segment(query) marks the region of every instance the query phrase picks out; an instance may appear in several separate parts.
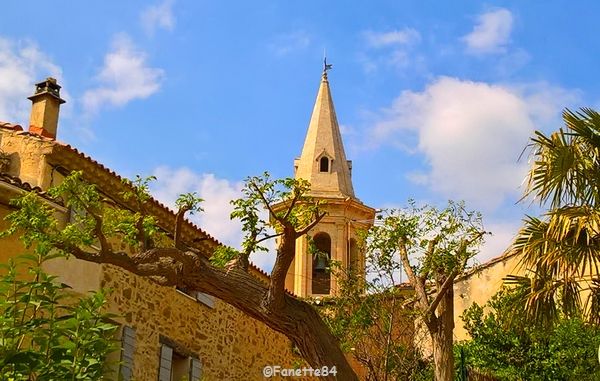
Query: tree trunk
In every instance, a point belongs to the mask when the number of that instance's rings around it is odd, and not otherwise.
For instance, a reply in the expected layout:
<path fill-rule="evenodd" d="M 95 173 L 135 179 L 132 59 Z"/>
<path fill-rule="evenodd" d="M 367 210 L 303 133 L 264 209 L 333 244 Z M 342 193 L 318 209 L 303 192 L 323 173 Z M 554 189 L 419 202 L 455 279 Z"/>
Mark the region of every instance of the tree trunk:
<path fill-rule="evenodd" d="M 434 324 L 428 326 L 431 335 L 434 362 L 435 381 L 453 381 L 455 371 L 454 367 L 453 346 L 454 313 L 453 302 L 453 288 L 451 285 L 447 290 L 437 309 L 438 314 Z"/>
<path fill-rule="evenodd" d="M 187 290 L 207 293 L 235 307 L 248 315 L 289 338 L 309 365 L 314 369 L 327 367 L 331 371 L 334 366 L 336 372 L 322 379 L 353 381 L 358 379 L 340 347 L 337 339 L 331 332 L 316 310 L 309 304 L 286 293 L 284 288 L 285 276 L 294 255 L 294 242 L 297 234 L 290 225 L 284 228 L 286 233 L 278 250 L 276 261 L 269 286 L 250 274 L 240 266 L 233 266 L 227 269 L 217 267 L 211 264 L 209 258 L 197 252 L 183 250 L 176 248 L 154 248 L 132 255 L 122 252 L 114 252 L 105 242 L 99 252 L 88 252 L 77 246 L 59 242 L 53 244 L 59 249 L 83 260 L 99 263 L 114 265 L 141 276 L 152 277 L 163 285 L 174 286 Z M 101 221 L 98 217 L 96 228 L 98 236 L 103 238 Z"/>
<path fill-rule="evenodd" d="M 309 304 L 284 293 L 282 302 L 276 304 L 270 303 L 269 287 L 240 268 L 233 268 L 228 271 L 212 266 L 207 258 L 198 255 L 196 265 L 189 267 L 185 266 L 179 275 L 177 285 L 186 289 L 207 293 L 224 301 L 286 336 L 297 346 L 302 356 L 313 369 L 326 367 L 330 369 L 335 365 L 337 374 L 322 379 L 351 381 L 358 380 L 356 375 L 339 346 L 339 342 L 329 329 L 316 310 Z M 119 265 L 135 273 L 137 269 Z"/>

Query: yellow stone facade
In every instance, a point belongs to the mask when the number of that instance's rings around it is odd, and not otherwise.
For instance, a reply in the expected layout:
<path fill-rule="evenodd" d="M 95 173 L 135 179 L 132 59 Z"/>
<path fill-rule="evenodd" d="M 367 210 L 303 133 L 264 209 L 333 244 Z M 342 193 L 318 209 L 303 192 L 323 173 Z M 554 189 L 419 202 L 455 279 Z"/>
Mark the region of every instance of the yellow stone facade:
<path fill-rule="evenodd" d="M 224 302 L 205 295 L 191 296 L 173 288 L 160 286 L 148 279 L 137 276 L 112 266 L 95 264 L 73 258 L 65 259 L 60 258 L 45 263 L 45 270 L 58 276 L 59 280 L 70 285 L 74 292 L 82 294 L 101 288 L 109 289 L 108 309 L 119 316 L 115 319 L 134 336 L 131 380 L 143 381 L 158 380 L 161 363 L 161 345 L 167 344 L 173 348 L 173 366 L 193 358 L 199 360 L 202 380 L 263 380 L 262 370 L 265 365 L 279 365 L 290 368 L 304 362 L 293 353 L 291 343 L 286 337 Z M 0 174 L 0 217 L 4 217 L 10 212 L 9 201 L 34 188 L 43 197 L 46 189 L 61 182 L 65 175 L 72 171 L 82 170 L 86 181 L 94 184 L 108 197 L 121 203 L 120 194 L 125 186 L 118 175 L 68 145 L 62 144 L 34 129 L 25 132 L 19 125 L 0 122 L 0 156 L 8 159 Z M 186 221 L 183 227 L 182 239 L 190 242 L 192 237 L 201 237 L 196 248 L 209 255 L 219 243 L 197 227 Z M 42 114 L 32 116 L 33 119 L 52 123 L 54 119 L 42 113 L 49 111 L 58 116 L 59 97 L 39 97 L 33 96 L 33 110 Z M 149 213 L 155 216 L 161 226 L 171 226 L 175 217 L 174 213 L 155 200 L 150 200 L 148 204 Z M 15 237 L 0 241 L 0 261 L 4 263 L 11 257 L 25 250 Z M 63 223 L 69 219 L 69 211 L 58 203 L 44 198 L 55 210 Z M 255 267 L 250 272 L 259 279 L 267 281 L 267 276 Z M 56 126 L 43 125 L 37 127 L 56 132 Z M 55 103 L 56 108 L 48 107 L 47 100 Z M 0 227 L 7 228 L 7 222 L 2 219 Z M 113 360 L 119 360 L 121 354 L 115 354 Z"/>
<path fill-rule="evenodd" d="M 149 280 L 107 265 L 104 269 L 102 286 L 114 290 L 109 296 L 110 309 L 121 317 L 118 321 L 124 325 L 135 327 L 137 342 L 135 349 L 134 376 L 136 380 L 157 380 L 158 374 L 157 360 L 160 336 L 166 336 L 199 357 L 202 363 L 204 380 L 263 380 L 262 370 L 265 365 L 280 365 L 290 367 L 302 362 L 291 353 L 292 346 L 287 338 L 244 314 L 235 308 L 219 300 L 215 300 L 214 307 L 210 307 L 173 288 L 160 286 Z"/>

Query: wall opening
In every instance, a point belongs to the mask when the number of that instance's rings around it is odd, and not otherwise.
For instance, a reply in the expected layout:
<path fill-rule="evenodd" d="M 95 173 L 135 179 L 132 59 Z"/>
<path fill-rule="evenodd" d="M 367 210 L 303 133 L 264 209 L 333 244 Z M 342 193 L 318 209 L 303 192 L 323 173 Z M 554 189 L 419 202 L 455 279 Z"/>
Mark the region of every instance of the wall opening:
<path fill-rule="evenodd" d="M 162 343 L 160 347 L 159 372 L 158 381 L 200 381 L 202 374 L 202 366 L 198 358 L 188 353 L 188 354 L 181 353 L 179 349 L 174 348 L 169 344 Z"/>
<path fill-rule="evenodd" d="M 313 237 L 314 248 L 316 252 L 313 253 L 312 270 L 312 294 L 329 294 L 331 286 L 331 276 L 329 268 L 331 257 L 331 239 L 329 235 L 325 233 L 319 233 Z"/>
<path fill-rule="evenodd" d="M 329 159 L 325 156 L 319 160 L 319 168 L 320 172 L 329 172 Z"/>

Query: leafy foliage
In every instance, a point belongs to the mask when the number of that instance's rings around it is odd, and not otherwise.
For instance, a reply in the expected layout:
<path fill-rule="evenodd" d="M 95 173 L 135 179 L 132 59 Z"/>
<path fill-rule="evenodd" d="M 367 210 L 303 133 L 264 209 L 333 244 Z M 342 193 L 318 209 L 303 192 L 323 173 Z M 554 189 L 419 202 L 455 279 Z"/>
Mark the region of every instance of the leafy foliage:
<path fill-rule="evenodd" d="M 432 341 L 435 380 L 450 380 L 454 378 L 453 349 L 453 283 L 455 278 L 466 270 L 469 260 L 476 254 L 486 232 L 483 230 L 481 214 L 467 210 L 462 202 L 457 203 L 450 201 L 444 209 L 428 206 L 417 206 L 412 200 L 407 208 L 388 211 L 378 217 L 378 223 L 370 231 L 367 250 L 376 266 L 374 281 L 384 286 L 393 286 L 400 275 L 400 271 L 404 270 L 414 291 L 414 312 L 424 324 Z"/>
<path fill-rule="evenodd" d="M 0 380 L 101 380 L 107 372 L 105 361 L 108 354 L 117 349 L 113 336 L 118 326 L 108 321 L 112 316 L 103 312 L 105 301 L 104 292 L 100 291 L 77 300 L 68 290 L 68 286 L 58 283 L 55 277 L 43 272 L 41 265 L 48 258 L 38 255 L 23 255 L 2 266 L 6 274 L 0 278 Z M 22 274 L 25 268 L 29 268 L 29 275 Z"/>
<path fill-rule="evenodd" d="M 223 266 L 232 260 L 237 258 L 242 254 L 246 257 L 252 253 L 269 251 L 263 242 L 282 234 L 283 227 L 276 217 L 289 221 L 294 228 L 298 230 L 311 223 L 319 212 L 321 204 L 307 195 L 311 185 L 306 180 L 289 178 L 279 179 L 272 179 L 266 171 L 260 176 L 254 176 L 246 178 L 242 192 L 242 197 L 231 201 L 234 208 L 230 217 L 241 221 L 244 235 L 240 252 L 232 248 L 218 247 L 211 258 L 212 263 L 219 266 Z M 270 208 L 278 204 L 285 205 L 285 208 L 274 210 Z M 264 213 L 265 209 L 273 215 L 271 220 L 267 219 L 268 213 Z"/>
<path fill-rule="evenodd" d="M 55 198 L 61 199 L 70 210 L 70 220 L 63 228 L 59 227 L 54 211 L 46 202 L 33 192 L 11 201 L 16 210 L 8 215 L 7 219 L 11 224 L 10 228 L 2 232 L 2 236 L 18 234 L 21 240 L 27 248 L 34 246 L 35 253 L 45 257 L 55 255 L 70 255 L 60 247 L 90 247 L 104 244 L 112 248 L 111 243 L 118 243 L 122 246 L 135 250 L 143 246 L 168 245 L 168 240 L 164 232 L 158 225 L 154 217 L 146 214 L 143 205 L 149 199 L 148 186 L 149 179 L 138 178 L 135 182 L 124 181 L 135 186 L 122 194 L 123 199 L 132 200 L 141 206 L 136 211 L 116 205 L 113 201 L 102 196 L 95 185 L 84 182 L 80 171 L 67 176 L 60 184 L 49 189 L 48 194 Z M 184 195 L 181 202 L 197 202 L 193 195 Z M 197 210 L 195 203 L 191 208 Z"/>
<path fill-rule="evenodd" d="M 367 256 L 367 268 L 379 274 L 378 280 L 365 279 L 363 274 L 351 268 L 343 269 L 338 262 L 332 262 L 332 271 L 338 282 L 339 292 L 337 296 L 319 303 L 319 310 L 335 336 L 339 338 L 343 351 L 351 353 L 367 372 L 365 380 L 426 380 L 432 378 L 427 376 L 430 371 L 429 360 L 424 358 L 413 342 L 414 328 L 413 322 L 415 314 L 410 302 L 410 292 L 391 284 L 395 274 L 379 267 L 377 263 L 372 261 L 373 257 Z"/>
<path fill-rule="evenodd" d="M 190 193 L 187 193 L 179 195 L 176 201 L 176 207 L 180 210 L 185 210 L 192 214 L 195 212 L 203 212 L 204 210 L 200 205 L 204 200 L 197 195 L 195 191 Z"/>
<path fill-rule="evenodd" d="M 528 289 L 526 307 L 529 317 L 539 323 L 550 325 L 558 319 L 558 308 L 564 308 L 566 313 L 573 315 L 583 310 L 596 311 L 600 308 L 596 303 L 600 294 L 597 281 L 600 244 L 600 114 L 593 110 L 584 108 L 577 112 L 565 110 L 562 117 L 566 126 L 548 136 L 537 130 L 530 145 L 533 157 L 532 164 L 528 177 L 526 196 L 531 196 L 550 209 L 539 218 L 527 216 L 512 247 L 514 251 L 520 254 L 525 268 L 531 271 L 529 278 L 511 278 L 512 282 Z M 590 297 L 586 302 L 580 298 L 580 291 L 590 289 Z M 598 314 L 588 314 L 589 318 L 598 320 Z M 583 306 L 587 301 L 589 308 Z"/>
<path fill-rule="evenodd" d="M 490 300 L 484 308 L 474 303 L 462 316 L 472 340 L 460 344 L 466 354 L 466 361 L 470 367 L 488 372 L 501 380 L 543 380 L 548 381 L 557 380 L 596 380 L 600 378 L 600 368 L 597 357 L 597 351 L 600 344 L 600 328 L 585 322 L 577 317 L 569 318 L 559 313 L 555 327 L 549 328 L 533 324 L 514 308 L 515 300 L 521 300 L 518 289 L 503 289 Z"/>
<path fill-rule="evenodd" d="M 449 276 L 453 271 L 462 272 L 466 268 L 468 260 L 476 254 L 480 245 L 483 241 L 482 217 L 479 213 L 465 210 L 464 203 L 449 201 L 448 206 L 441 210 L 432 206 L 417 206 L 415 202 L 411 200 L 407 208 L 387 211 L 383 214 L 378 215 L 378 222 L 370 233 L 370 240 L 368 248 L 377 267 L 392 274 L 401 270 L 402 264 L 397 258 L 397 254 L 402 247 L 406 249 L 407 256 L 411 259 L 411 267 L 414 273 L 428 279 L 432 279 Z"/>
<path fill-rule="evenodd" d="M 366 280 L 363 272 L 342 268 L 334 262 L 333 271 L 340 286 L 339 297 L 326 300 L 323 315 L 334 333 L 341 340 L 344 350 L 352 352 L 368 371 L 368 380 L 390 379 L 413 380 L 432 378 L 431 359 L 424 359 L 416 344 L 422 340 L 412 323 L 416 317 L 428 319 L 430 327 L 440 323 L 442 317 L 435 317 L 436 306 L 429 312 L 437 292 L 447 294 L 448 288 L 442 289 L 466 268 L 468 260 L 474 256 L 484 235 L 480 214 L 466 210 L 462 203 L 449 202 L 448 206 L 441 210 L 431 206 L 417 206 L 412 200 L 407 208 L 385 211 L 377 217 L 376 225 L 362 235 L 363 246 L 360 251 L 366 254 Z M 401 284 L 401 273 L 408 263 L 411 288 Z M 422 298 L 413 291 L 418 287 L 423 287 Z"/>

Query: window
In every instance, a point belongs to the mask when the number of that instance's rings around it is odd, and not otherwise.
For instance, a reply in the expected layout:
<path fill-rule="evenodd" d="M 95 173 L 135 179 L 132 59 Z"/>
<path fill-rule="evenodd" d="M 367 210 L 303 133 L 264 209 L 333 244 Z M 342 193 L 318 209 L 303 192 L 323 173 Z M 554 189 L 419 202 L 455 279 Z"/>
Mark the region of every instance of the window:
<path fill-rule="evenodd" d="M 320 172 L 329 172 L 329 159 L 325 156 L 323 156 L 319 161 L 319 168 Z"/>
<path fill-rule="evenodd" d="M 168 344 L 162 342 L 160 349 L 160 357 L 158 381 L 199 381 L 201 377 L 201 364 L 199 359 L 182 353 Z"/>
<path fill-rule="evenodd" d="M 315 250 L 312 263 L 313 264 L 312 275 L 312 294 L 330 294 L 330 279 L 329 262 L 331 258 L 331 239 L 329 235 L 325 233 L 318 233 L 313 239 Z"/>

